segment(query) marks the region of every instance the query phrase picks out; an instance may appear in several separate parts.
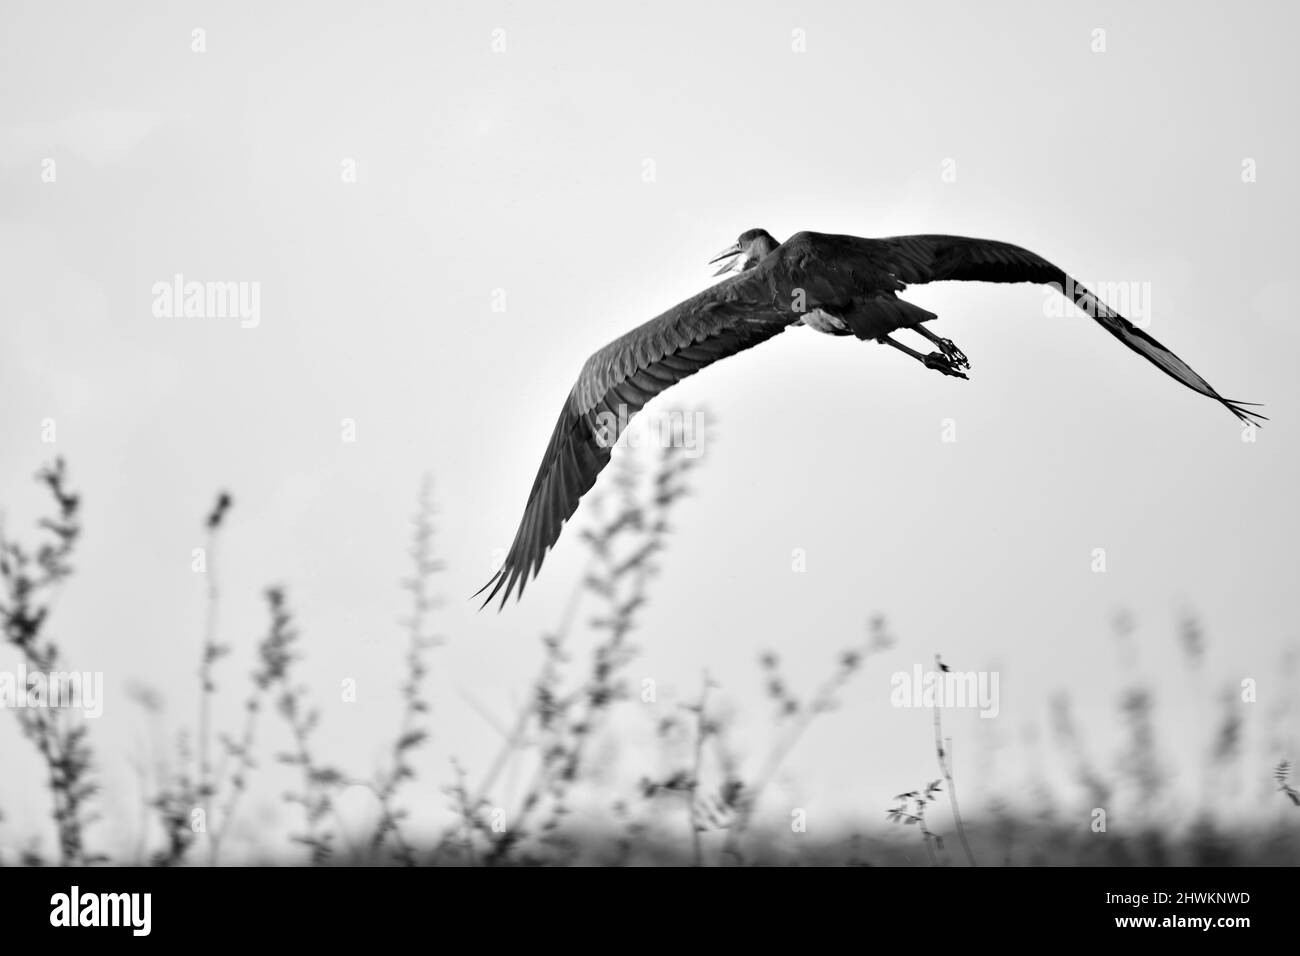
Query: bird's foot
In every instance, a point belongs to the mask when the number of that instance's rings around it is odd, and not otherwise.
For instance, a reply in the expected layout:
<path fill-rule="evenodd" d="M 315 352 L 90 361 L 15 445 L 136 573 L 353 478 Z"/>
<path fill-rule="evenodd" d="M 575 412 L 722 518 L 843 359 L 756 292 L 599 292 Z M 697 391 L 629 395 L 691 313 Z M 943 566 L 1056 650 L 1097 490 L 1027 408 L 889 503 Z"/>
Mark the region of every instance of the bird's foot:
<path fill-rule="evenodd" d="M 971 366 L 969 360 L 965 355 L 951 340 L 944 338 L 939 338 L 936 342 L 940 349 L 943 357 L 947 359 L 956 367 L 962 369 L 969 370 Z"/>
<path fill-rule="evenodd" d="M 932 352 L 925 356 L 923 361 L 927 368 L 937 370 L 946 375 L 967 379 L 969 378 L 961 369 L 970 367 L 963 354 L 958 351 L 959 359 L 955 359 L 945 354 L 938 352 Z"/>

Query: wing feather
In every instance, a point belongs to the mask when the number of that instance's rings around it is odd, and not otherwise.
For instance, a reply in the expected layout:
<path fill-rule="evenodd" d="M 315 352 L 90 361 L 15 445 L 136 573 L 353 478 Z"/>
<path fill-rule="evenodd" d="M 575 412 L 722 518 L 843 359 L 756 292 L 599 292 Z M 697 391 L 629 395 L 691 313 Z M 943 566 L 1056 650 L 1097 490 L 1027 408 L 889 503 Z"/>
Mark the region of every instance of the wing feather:
<path fill-rule="evenodd" d="M 1244 423 L 1263 417 L 1218 394 L 1208 382 L 1158 341 L 1109 308 L 1057 266 L 1030 251 L 1013 244 L 961 236 L 921 235 L 874 239 L 803 232 L 791 237 L 755 268 L 700 293 L 614 341 L 589 357 L 563 405 L 533 484 L 518 531 L 501 567 L 478 593 L 489 590 L 484 606 L 501 594 L 501 606 L 539 572 L 545 556 L 611 456 L 611 448 L 622 429 L 654 396 L 712 363 L 765 341 L 801 319 L 792 306 L 794 293 L 806 306 L 836 308 L 874 298 L 888 298 L 910 285 L 942 281 L 1029 282 L 1055 285 L 1120 341 L 1184 385 L 1223 404 Z"/>
<path fill-rule="evenodd" d="M 502 566 L 479 592 L 488 591 L 484 607 L 499 595 L 503 607 L 513 593 L 521 595 L 528 580 L 539 572 L 547 551 L 557 542 L 561 529 L 611 458 L 611 448 L 624 427 L 648 402 L 668 388 L 714 362 L 760 344 L 790 326 L 799 316 L 778 306 L 780 284 L 775 263 L 720 283 L 612 342 L 588 358 L 561 411 L 529 495 L 521 523 Z"/>
<path fill-rule="evenodd" d="M 1120 315 L 1057 266 L 1027 249 L 1008 243 L 968 237 L 937 235 L 918 235 L 876 239 L 842 236 L 824 237 L 833 241 L 839 257 L 855 266 L 856 272 L 883 283 L 886 277 L 904 285 L 943 281 L 1028 282 L 1053 285 L 1117 339 L 1167 374 L 1189 388 L 1222 404 L 1243 423 L 1255 424 L 1268 418 L 1243 407 L 1250 404 L 1224 398 L 1200 375 L 1164 345 Z M 902 287 L 896 284 L 892 288 L 898 292 Z"/>

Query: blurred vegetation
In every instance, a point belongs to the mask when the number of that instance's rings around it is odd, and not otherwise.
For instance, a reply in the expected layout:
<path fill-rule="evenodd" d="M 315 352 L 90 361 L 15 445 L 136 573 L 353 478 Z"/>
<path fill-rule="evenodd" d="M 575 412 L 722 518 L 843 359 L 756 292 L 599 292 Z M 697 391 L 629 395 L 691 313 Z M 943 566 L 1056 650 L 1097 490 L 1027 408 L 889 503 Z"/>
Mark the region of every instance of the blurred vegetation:
<path fill-rule="evenodd" d="M 136 769 L 144 796 L 135 859 L 110 860 L 88 849 L 86 831 L 97 820 L 94 743 L 75 710 L 15 709 L 22 731 L 41 757 L 57 843 L 56 855 L 22 834 L 23 850 L 0 863 L 32 865 L 148 862 L 160 866 L 249 862 L 330 865 L 800 865 L 1293 865 L 1300 861 L 1300 817 L 1267 812 L 1228 821 L 1212 812 L 1216 796 L 1243 779 L 1273 779 L 1277 804 L 1300 807 L 1289 760 L 1270 767 L 1243 751 L 1240 713 L 1230 689 L 1217 703 L 1218 719 L 1205 749 L 1203 807 L 1190 826 L 1160 828 L 1153 816 L 1140 815 L 1136 826 L 1100 835 L 1078 821 L 1090 808 L 1109 806 L 1122 787 L 1149 807 L 1166 787 L 1165 762 L 1153 730 L 1154 697 L 1143 685 L 1128 687 L 1119 703 L 1127 740 L 1116 771 L 1108 776 L 1091 757 L 1064 694 L 1051 702 L 1051 740 L 1070 765 L 1086 806 L 1065 808 L 1039 793 L 1030 813 L 996 801 L 969 820 L 958 809 L 950 748 L 937 706 L 934 712 L 936 776 L 898 794 L 891 806 L 864 810 L 862 824 L 831 839 L 758 826 L 756 812 L 766 790 L 811 723 L 828 715 L 856 675 L 893 641 L 879 617 L 831 663 L 826 681 L 805 700 L 792 690 L 774 653 L 760 653 L 757 676 L 774 708 L 774 738 L 755 772 L 744 774 L 728 711 L 715 704 L 710 676 L 701 677 L 698 696 L 660 719 L 654 731 L 662 752 L 645 755 L 646 774 L 627 792 L 599 793 L 601 822 L 572 822 L 575 804 L 588 805 L 612 711 L 637 695 L 626 674 L 638 648 L 632 643 L 670 538 L 675 506 L 687 492 L 693 461 L 671 440 L 645 467 L 636 454 L 621 454 L 606 493 L 592 497 L 584 541 L 589 561 L 558 628 L 541 636 L 539 669 L 497 752 L 475 761 L 478 777 L 454 761 L 450 781 L 438 788 L 420 784 L 414 759 L 430 734 L 426 679 L 442 638 L 432 630 L 437 604 L 433 487 L 423 483 L 412 525 L 404 675 L 396 682 L 403 705 L 382 770 L 365 780 L 331 764 L 323 754 L 319 713 L 297 671 L 305 647 L 286 588 L 265 591 L 267 622 L 242 698 L 242 721 L 234 734 L 213 728 L 219 666 L 231 649 L 218 641 L 217 552 L 233 497 L 221 491 L 205 521 L 208 592 L 194 727 L 178 735 L 172 752 Z M 79 504 L 61 460 L 37 475 L 53 497 L 53 515 L 38 522 L 41 541 L 29 548 L 0 528 L 0 614 L 4 637 L 33 671 L 70 668 L 46 626 L 56 595 L 67 578 L 80 533 Z M 256 858 L 226 859 L 228 836 L 260 767 L 259 751 L 268 721 L 281 722 L 293 747 L 272 757 L 293 770 L 298 785 L 284 796 L 299 824 L 282 846 L 265 846 Z M 378 812 L 366 839 L 340 841 L 339 793 L 357 785 L 372 793 Z M 435 836 L 413 832 L 409 808 L 439 800 L 452 822 Z M 1206 644 L 1198 623 L 1188 617 L 1179 636 L 1189 666 L 1199 666 Z M 503 776 L 523 768 L 529 774 L 521 798 L 500 806 Z M 129 690 L 136 704 L 155 718 L 163 707 L 158 694 L 138 684 Z M 1121 616 L 1115 632 L 1122 645 L 1132 624 Z M 575 659 L 580 631 L 590 652 Z"/>

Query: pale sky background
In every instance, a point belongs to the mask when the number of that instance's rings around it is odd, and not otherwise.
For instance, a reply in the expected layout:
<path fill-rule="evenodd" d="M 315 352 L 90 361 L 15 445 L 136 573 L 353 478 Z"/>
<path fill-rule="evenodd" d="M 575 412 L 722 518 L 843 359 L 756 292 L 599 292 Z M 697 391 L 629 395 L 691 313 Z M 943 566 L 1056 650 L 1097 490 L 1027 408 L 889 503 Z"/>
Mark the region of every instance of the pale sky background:
<path fill-rule="evenodd" d="M 1247 714 L 1252 800 L 1282 757 L 1299 758 L 1295 676 L 1279 669 L 1296 640 L 1298 12 L 1288 3 L 6 3 L 0 13 L 0 502 L 11 532 L 30 528 L 46 501 L 30 478 L 40 464 L 62 454 L 86 501 L 78 573 L 61 595 L 53 630 L 78 669 L 103 670 L 106 715 L 92 729 L 108 791 L 98 846 L 114 852 L 131 841 L 136 795 L 128 761 L 148 732 L 124 691 L 132 680 L 155 685 L 168 700 L 168 733 L 192 724 L 205 583 L 189 562 L 216 491 L 236 498 L 221 552 L 223 639 L 237 646 L 219 674 L 227 728 L 265 625 L 263 587 L 287 586 L 309 652 L 303 673 L 324 713 L 329 756 L 358 775 L 381 760 L 398 712 L 408 519 L 423 472 L 431 472 L 447 644 L 431 657 L 434 741 L 422 756 L 419 816 L 443 811 L 451 756 L 478 778 L 500 739 L 480 709 L 506 722 L 523 699 L 585 556 L 571 524 L 521 604 L 480 614 L 469 597 L 509 544 L 557 413 L 586 355 L 711 282 L 707 259 L 747 227 L 879 236 L 929 231 L 985 236 L 1027 245 L 1087 283 L 1134 282 L 1150 289 L 1151 331 L 1228 397 L 1263 402 L 1271 420 L 1254 442 L 1222 408 L 1171 381 L 1074 310 L 1047 316 L 1038 287 L 953 284 L 912 290 L 972 360 L 971 381 L 943 377 L 876 345 L 797 330 L 691 378 L 653 406 L 707 407 L 716 419 L 638 637 L 637 681 L 652 676 L 660 686 L 659 710 L 627 704 L 622 772 L 654 770 L 649 727 L 709 671 L 738 721 L 735 741 L 753 767 L 772 735 L 756 658 L 771 649 L 806 696 L 863 634 L 869 616 L 884 613 L 898 642 L 817 722 L 790 760 L 767 809 L 777 821 L 796 805 L 813 819 L 881 821 L 890 796 L 936 777 L 929 711 L 889 707 L 889 676 L 938 653 L 957 670 L 998 670 L 1002 714 L 951 716 L 963 801 L 973 810 L 1045 779 L 1063 800 L 1076 796 L 1047 732 L 1047 700 L 1068 691 L 1094 759 L 1110 772 L 1121 729 L 1118 695 L 1136 681 L 1156 688 L 1160 744 L 1178 767 L 1194 766 L 1208 743 L 1215 690 L 1258 680 L 1260 702 Z M 238 318 L 157 318 L 151 312 L 153 284 L 177 274 L 261 284 L 261 325 L 241 329 Z M 0 849 L 51 843 L 12 717 L 0 721 Z M 1200 615 L 1211 644 L 1199 674 L 1185 667 L 1175 632 L 1180 613 Z M 1135 661 L 1118 654 L 1109 623 L 1121 607 L 1135 615 Z M 1263 708 L 1289 707 L 1289 752 L 1264 738 Z M 247 804 L 250 817 L 294 819 L 273 785 Z M 359 681 L 357 704 L 338 703 L 339 681 Z M 1092 573 L 1093 548 L 1106 548 L 1107 572 Z M 357 423 L 355 443 L 340 441 L 343 418 Z M 192 52 L 192 30 L 206 30 L 206 52 Z M 806 571 L 792 572 L 792 551 L 804 549 Z M 13 648 L 0 648 L 0 667 L 16 667 Z"/>

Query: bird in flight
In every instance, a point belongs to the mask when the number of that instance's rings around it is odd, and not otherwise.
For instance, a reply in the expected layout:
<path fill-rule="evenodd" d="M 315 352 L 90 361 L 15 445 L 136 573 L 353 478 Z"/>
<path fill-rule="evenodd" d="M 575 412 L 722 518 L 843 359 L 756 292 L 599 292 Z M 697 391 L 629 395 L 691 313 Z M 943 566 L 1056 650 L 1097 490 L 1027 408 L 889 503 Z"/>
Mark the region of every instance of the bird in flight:
<path fill-rule="evenodd" d="M 1167 348 L 1107 306 L 1058 267 L 1022 247 L 991 240 L 940 235 L 918 235 L 877 239 L 800 231 L 781 244 L 763 229 L 750 229 L 709 262 L 723 264 L 714 276 L 736 273 L 611 342 L 587 359 L 565 402 L 532 487 L 521 523 L 502 566 L 478 593 L 491 588 L 483 607 L 501 593 L 501 608 L 537 574 L 545 556 L 609 459 L 620 430 L 656 395 L 708 365 L 762 343 L 793 326 L 807 326 L 819 332 L 882 343 L 947 376 L 967 378 L 970 361 L 951 340 L 937 336 L 924 325 L 938 316 L 897 296 L 909 285 L 943 281 L 1052 284 L 1122 343 L 1189 388 L 1222 404 L 1243 423 L 1254 424 L 1265 417 L 1244 407 L 1250 404 L 1223 398 L 1209 383 Z M 922 336 L 936 348 L 922 354 L 892 336 L 904 328 Z"/>

